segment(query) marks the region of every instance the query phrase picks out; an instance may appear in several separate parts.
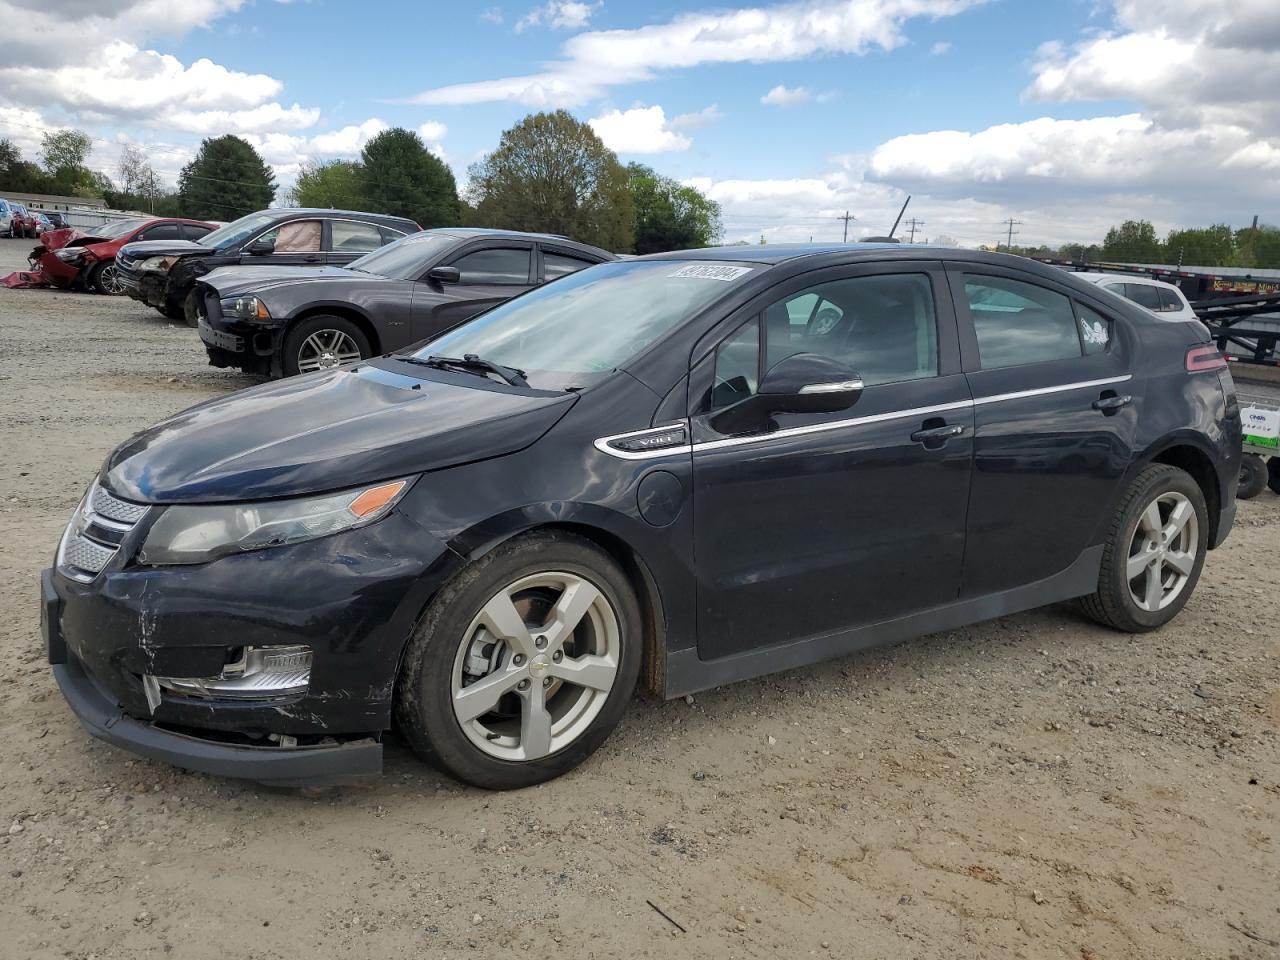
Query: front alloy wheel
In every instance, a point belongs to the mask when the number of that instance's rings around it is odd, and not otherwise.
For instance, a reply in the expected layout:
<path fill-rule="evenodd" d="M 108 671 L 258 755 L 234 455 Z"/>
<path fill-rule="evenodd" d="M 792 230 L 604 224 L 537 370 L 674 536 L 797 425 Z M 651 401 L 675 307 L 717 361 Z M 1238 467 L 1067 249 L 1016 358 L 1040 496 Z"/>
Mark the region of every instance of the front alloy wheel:
<path fill-rule="evenodd" d="M 416 752 L 459 779 L 491 790 L 530 786 L 560 775 L 581 763 L 605 740 L 625 710 L 639 673 L 642 650 L 641 620 L 636 596 L 627 577 L 610 556 L 591 543 L 565 531 L 545 530 L 519 535 L 468 566 L 433 599 L 407 648 L 397 685 L 395 707 L 397 725 Z"/>
<path fill-rule="evenodd" d="M 119 278 L 116 266 L 113 262 L 105 264 L 98 272 L 96 279 L 96 286 L 99 293 L 114 296 L 124 294 L 124 289 Z"/>
<path fill-rule="evenodd" d="M 621 643 L 618 616 L 602 591 L 584 577 L 559 570 L 524 577 L 498 591 L 476 615 L 458 647 L 453 670 L 452 701 L 454 713 L 465 734 L 478 749 L 498 759 L 523 761 L 539 759 L 568 746 L 590 726 L 605 705 L 618 673 Z"/>
<path fill-rule="evenodd" d="M 353 338 L 343 331 L 332 329 L 322 329 L 313 333 L 304 340 L 298 351 L 296 363 L 299 373 L 307 373 L 334 367 L 361 359 L 361 352 Z"/>

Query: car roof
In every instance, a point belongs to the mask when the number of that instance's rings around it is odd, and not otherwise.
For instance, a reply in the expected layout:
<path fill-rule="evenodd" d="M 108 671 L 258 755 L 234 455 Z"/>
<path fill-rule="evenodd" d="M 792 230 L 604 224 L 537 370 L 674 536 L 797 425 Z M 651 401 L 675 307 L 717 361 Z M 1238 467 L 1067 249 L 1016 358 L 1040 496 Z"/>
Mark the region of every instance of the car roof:
<path fill-rule="evenodd" d="M 518 231 L 495 228 L 469 227 L 441 227 L 430 228 L 428 232 L 464 239 L 508 238 L 551 243 L 594 253 L 612 259 L 617 255 L 598 247 L 557 234 Z"/>
<path fill-rule="evenodd" d="M 408 218 L 386 214 L 328 208 L 268 208 L 262 211 L 279 219 L 286 219 L 300 215 L 308 215 L 329 218 L 355 218 L 371 222 L 386 224 L 410 224 L 417 228 L 416 222 Z"/>
<path fill-rule="evenodd" d="M 811 243 L 723 246 L 651 254 L 636 258 L 642 260 L 699 260 L 740 262 L 775 265 L 813 259 L 823 265 L 865 262 L 913 260 L 939 260 L 1010 267 L 1060 281 L 1065 271 L 1025 257 L 1003 253 L 946 246 L 881 242 L 815 244 Z"/>
<path fill-rule="evenodd" d="M 1104 281 L 1116 280 L 1177 289 L 1176 285 L 1157 279 L 1135 275 L 1098 272 L 1078 272 L 1073 275 L 1088 282 L 1100 284 Z"/>

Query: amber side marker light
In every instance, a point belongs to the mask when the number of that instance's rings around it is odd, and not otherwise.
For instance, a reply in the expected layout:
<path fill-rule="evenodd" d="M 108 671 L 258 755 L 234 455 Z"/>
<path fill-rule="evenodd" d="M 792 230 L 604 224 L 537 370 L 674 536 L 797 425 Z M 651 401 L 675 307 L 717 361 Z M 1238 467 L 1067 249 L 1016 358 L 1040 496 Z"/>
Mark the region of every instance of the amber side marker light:
<path fill-rule="evenodd" d="M 1207 345 L 1190 348 L 1185 355 L 1185 368 L 1187 372 L 1203 372 L 1223 369 L 1228 366 L 1227 360 L 1215 346 Z"/>
<path fill-rule="evenodd" d="M 348 510 L 358 518 L 364 519 L 380 511 L 397 496 L 407 486 L 407 481 L 401 480 L 371 488 L 363 492 L 348 505 Z"/>

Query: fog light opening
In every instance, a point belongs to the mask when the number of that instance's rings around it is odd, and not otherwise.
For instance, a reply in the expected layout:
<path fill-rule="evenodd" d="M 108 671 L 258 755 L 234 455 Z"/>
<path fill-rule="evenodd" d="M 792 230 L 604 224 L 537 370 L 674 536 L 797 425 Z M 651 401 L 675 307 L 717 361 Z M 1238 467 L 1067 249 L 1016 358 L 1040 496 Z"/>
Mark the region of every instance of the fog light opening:
<path fill-rule="evenodd" d="M 312 648 L 302 645 L 264 647 L 236 647 L 229 650 L 228 662 L 218 677 L 194 678 L 144 676 L 144 689 L 148 689 L 148 682 L 173 693 L 208 699 L 251 700 L 291 698 L 308 692 L 312 660 Z"/>

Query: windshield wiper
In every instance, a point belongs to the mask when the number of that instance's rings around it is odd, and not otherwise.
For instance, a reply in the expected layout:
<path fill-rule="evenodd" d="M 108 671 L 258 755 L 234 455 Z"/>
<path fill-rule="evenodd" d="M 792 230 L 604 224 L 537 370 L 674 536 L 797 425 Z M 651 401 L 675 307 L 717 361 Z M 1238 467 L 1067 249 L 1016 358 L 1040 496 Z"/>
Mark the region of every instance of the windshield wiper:
<path fill-rule="evenodd" d="M 425 359 L 414 357 L 399 357 L 409 363 L 441 369 L 455 369 L 482 376 L 494 374 L 510 385 L 529 388 L 525 372 L 517 368 L 501 365 L 485 359 L 475 354 L 466 354 L 461 358 L 430 356 Z"/>

